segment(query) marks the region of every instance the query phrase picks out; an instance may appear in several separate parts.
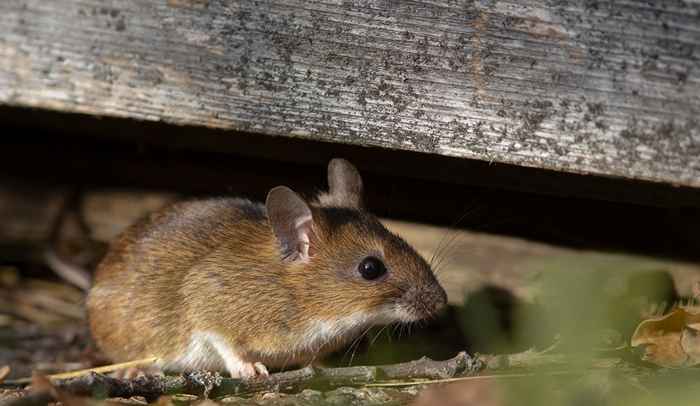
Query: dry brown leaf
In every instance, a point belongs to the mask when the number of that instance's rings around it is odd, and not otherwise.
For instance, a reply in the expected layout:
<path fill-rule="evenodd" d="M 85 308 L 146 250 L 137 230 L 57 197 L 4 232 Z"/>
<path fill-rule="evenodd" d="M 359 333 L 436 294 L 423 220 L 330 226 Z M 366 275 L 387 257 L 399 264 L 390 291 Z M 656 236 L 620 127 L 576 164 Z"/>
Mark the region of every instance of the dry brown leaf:
<path fill-rule="evenodd" d="M 676 308 L 670 313 L 663 316 L 651 318 L 641 322 L 636 329 L 631 339 L 631 347 L 644 346 L 645 351 L 643 359 L 663 367 L 685 367 L 700 364 L 700 313 L 683 308 Z"/>
<path fill-rule="evenodd" d="M 7 365 L 0 367 L 0 383 L 2 383 L 5 379 L 8 375 L 9 376 L 11 370 L 9 366 Z"/>
<path fill-rule="evenodd" d="M 681 334 L 681 346 L 689 358 L 689 365 L 695 365 L 700 364 L 700 323 L 693 323 L 686 326 Z"/>
<path fill-rule="evenodd" d="M 173 406 L 174 404 L 172 397 L 172 396 L 163 395 L 158 398 L 154 404 L 154 406 Z"/>
<path fill-rule="evenodd" d="M 219 405 L 215 402 L 209 399 L 206 399 L 199 402 L 195 405 L 200 406 L 217 406 Z"/>
<path fill-rule="evenodd" d="M 693 283 L 692 290 L 693 298 L 698 299 L 700 299 L 700 281 L 696 281 Z"/>
<path fill-rule="evenodd" d="M 434 385 L 429 387 L 422 391 L 412 405 L 413 406 L 443 405 L 448 406 L 469 405 L 498 406 L 503 404 L 499 387 L 488 381 L 464 381 L 445 385 Z"/>
<path fill-rule="evenodd" d="M 90 403 L 90 399 L 85 397 L 79 397 L 66 392 L 55 387 L 51 382 L 49 378 L 43 375 L 34 373 L 32 379 L 31 388 L 33 392 L 47 392 L 56 400 L 64 406 L 88 406 Z"/>

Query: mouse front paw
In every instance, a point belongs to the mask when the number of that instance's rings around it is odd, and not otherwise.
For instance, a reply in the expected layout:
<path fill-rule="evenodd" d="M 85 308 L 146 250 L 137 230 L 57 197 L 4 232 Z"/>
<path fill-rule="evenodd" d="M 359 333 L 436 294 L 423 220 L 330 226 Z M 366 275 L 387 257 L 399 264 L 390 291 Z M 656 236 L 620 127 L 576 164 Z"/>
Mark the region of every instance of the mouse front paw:
<path fill-rule="evenodd" d="M 251 379 L 259 377 L 268 377 L 269 373 L 266 367 L 262 363 L 258 362 L 251 363 L 245 362 L 241 362 L 228 368 L 228 371 L 232 378 L 245 379 Z"/>
<path fill-rule="evenodd" d="M 256 371 L 258 376 L 264 377 L 268 377 L 269 373 L 265 365 L 259 362 L 254 362 L 254 367 Z"/>
<path fill-rule="evenodd" d="M 164 373 L 162 369 L 156 366 L 147 366 L 143 367 L 132 367 L 125 369 L 118 370 L 111 373 L 110 376 L 120 379 L 133 379 L 151 375 L 158 376 L 164 376 Z"/>

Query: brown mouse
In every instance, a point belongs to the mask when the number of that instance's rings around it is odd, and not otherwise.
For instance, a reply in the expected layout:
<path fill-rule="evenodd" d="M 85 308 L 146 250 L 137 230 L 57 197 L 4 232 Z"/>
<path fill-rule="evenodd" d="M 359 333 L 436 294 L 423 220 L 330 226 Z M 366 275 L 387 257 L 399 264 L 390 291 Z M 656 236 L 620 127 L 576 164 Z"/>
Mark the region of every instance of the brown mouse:
<path fill-rule="evenodd" d="M 176 203 L 157 212 L 126 230 L 114 243 L 99 266 L 87 301 L 91 330 L 99 347 L 116 362 L 157 356 L 159 367 L 172 371 L 204 369 L 226 371 L 233 377 L 249 378 L 258 375 L 267 375 L 267 367 L 279 368 L 311 362 L 317 357 L 346 344 L 372 325 L 396 322 L 410 322 L 433 316 L 446 302 L 446 295 L 426 261 L 402 239 L 388 231 L 375 217 L 362 209 L 362 181 L 357 169 L 344 159 L 333 159 L 328 166 L 329 191 L 308 202 L 287 187 L 279 186 L 269 191 L 265 205 L 238 198 L 214 198 Z"/>

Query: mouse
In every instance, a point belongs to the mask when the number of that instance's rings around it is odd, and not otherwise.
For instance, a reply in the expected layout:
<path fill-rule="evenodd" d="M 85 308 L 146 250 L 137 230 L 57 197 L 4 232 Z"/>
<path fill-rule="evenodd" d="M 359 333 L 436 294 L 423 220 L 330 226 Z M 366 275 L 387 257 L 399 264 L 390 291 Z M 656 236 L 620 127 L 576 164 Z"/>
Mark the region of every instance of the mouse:
<path fill-rule="evenodd" d="M 447 296 L 426 260 L 402 238 L 386 229 L 379 220 L 365 209 L 362 178 L 356 167 L 344 159 L 334 158 L 327 164 L 328 189 L 307 200 L 285 185 L 270 189 L 263 204 L 236 197 L 214 197 L 179 201 L 154 212 L 126 229 L 111 245 L 97 268 L 86 302 L 90 329 L 96 344 L 108 358 L 117 363 L 155 356 L 159 370 L 177 372 L 204 370 L 227 373 L 234 378 L 247 379 L 268 376 L 268 370 L 310 364 L 324 355 L 346 345 L 372 326 L 394 323 L 409 323 L 434 317 L 447 304 Z"/>

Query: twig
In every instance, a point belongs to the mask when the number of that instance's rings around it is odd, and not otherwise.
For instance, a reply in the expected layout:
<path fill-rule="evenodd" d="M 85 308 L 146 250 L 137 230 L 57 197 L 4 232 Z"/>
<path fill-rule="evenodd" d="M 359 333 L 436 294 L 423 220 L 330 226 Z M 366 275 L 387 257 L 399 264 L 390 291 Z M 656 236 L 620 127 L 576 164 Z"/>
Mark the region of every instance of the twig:
<path fill-rule="evenodd" d="M 486 370 L 498 370 L 518 368 L 533 368 L 571 365 L 573 358 L 564 354 L 552 354 L 534 351 L 535 350 L 528 350 L 520 353 L 496 355 L 484 355 L 480 354 L 477 356 L 478 360 L 484 364 Z M 622 361 L 618 358 L 601 358 L 593 360 L 593 367 L 602 368 L 609 368 Z"/>
<path fill-rule="evenodd" d="M 478 357 L 485 365 L 488 370 L 496 370 L 516 368 L 532 368 L 544 365 L 550 366 L 566 364 L 569 360 L 564 354 L 549 354 L 532 350 L 528 350 L 523 352 L 512 354 L 486 355 L 479 354 Z"/>
<path fill-rule="evenodd" d="M 477 358 L 471 357 L 465 352 L 460 352 L 456 357 L 443 361 L 437 361 L 424 357 L 418 360 L 404 363 L 389 365 L 384 365 L 379 367 L 383 375 L 383 379 L 398 379 L 417 378 L 440 379 L 449 378 L 467 372 L 473 375 L 483 368 L 483 362 Z"/>
<path fill-rule="evenodd" d="M 152 364 L 158 359 L 153 357 L 144 359 L 131 361 L 123 363 L 114 364 L 93 368 L 85 369 L 52 375 L 48 375 L 47 378 L 54 380 L 67 379 L 79 377 L 91 373 L 106 373 L 134 367 L 140 367 Z M 32 377 L 5 381 L 5 383 L 13 385 L 32 383 Z"/>
<path fill-rule="evenodd" d="M 37 392 L 33 392 L 21 397 L 1 402 L 0 401 L 0 406 L 29 406 L 46 405 L 56 400 L 54 398 L 50 393 L 46 391 L 39 391 Z"/>
<path fill-rule="evenodd" d="M 16 302 L 39 308 L 45 311 L 49 311 L 54 314 L 76 320 L 81 320 L 85 318 L 83 305 L 76 303 L 69 303 L 44 292 L 36 290 L 29 290 L 15 297 Z"/>
<path fill-rule="evenodd" d="M 74 395 L 103 397 L 101 398 L 118 397 L 127 398 L 135 396 L 142 396 L 151 402 L 163 394 L 186 394 L 217 397 L 246 394 L 262 391 L 297 392 L 307 388 L 327 389 L 343 386 L 360 386 L 386 379 L 445 378 L 477 373 L 481 367 L 479 361 L 462 352 L 455 357 L 444 361 L 436 361 L 426 358 L 406 363 L 380 366 L 364 366 L 340 368 L 321 368 L 307 367 L 296 370 L 272 374 L 268 377 L 249 380 L 222 378 L 216 373 L 201 372 L 185 373 L 180 376 L 146 376 L 128 380 L 114 378 L 97 373 L 92 370 L 88 374 L 69 379 L 53 381 L 54 386 L 59 390 Z M 23 398 L 10 401 L 5 406 L 43 406 L 50 400 L 44 395 L 38 395 L 31 399 Z M 113 364 L 109 370 L 118 369 Z M 124 368 L 124 364 L 120 364 L 118 368 Z"/>
<path fill-rule="evenodd" d="M 227 395 L 248 393 L 266 390 L 272 390 L 286 392 L 297 392 L 305 388 L 326 389 L 342 386 L 357 386 L 389 379 L 413 379 L 418 378 L 437 379 L 477 373 L 482 367 L 481 363 L 464 352 L 460 352 L 456 357 L 443 361 L 435 361 L 425 357 L 415 361 L 390 365 L 349 367 L 341 368 L 316 368 L 308 367 L 298 370 L 273 374 L 268 379 L 241 381 L 233 386 L 229 386 L 231 380 L 224 379 L 221 386 L 212 392 L 215 397 Z"/>
<path fill-rule="evenodd" d="M 49 249 L 44 254 L 44 258 L 48 267 L 54 271 L 55 273 L 66 281 L 85 291 L 89 290 L 91 285 L 90 275 L 88 271 L 65 261 L 58 256 L 53 250 Z"/>
<path fill-rule="evenodd" d="M 422 385 L 455 382 L 459 381 L 480 380 L 505 379 L 516 378 L 531 377 L 545 375 L 553 376 L 558 375 L 568 375 L 585 373 L 585 371 L 575 371 L 555 371 L 539 372 L 523 373 L 507 374 L 485 375 L 467 376 L 461 377 L 427 380 L 419 380 L 400 382 L 392 382 L 372 383 L 364 385 L 366 387 L 394 387 L 420 385 Z"/>
<path fill-rule="evenodd" d="M 470 356 L 463 351 L 449 360 L 437 361 L 426 358 L 404 363 L 389 365 L 336 368 L 315 368 L 310 366 L 297 370 L 275 373 L 266 378 L 261 377 L 250 380 L 223 378 L 217 373 L 201 372 L 184 373 L 180 376 L 146 376 L 128 380 L 114 378 L 99 374 L 94 371 L 109 371 L 143 364 L 151 360 L 145 360 L 93 369 L 85 375 L 85 371 L 71 372 L 72 376 L 84 374 L 70 379 L 56 379 L 66 374 L 51 376 L 55 388 L 63 393 L 104 398 L 117 397 L 128 398 L 140 395 L 152 402 L 162 395 L 185 394 L 217 398 L 234 395 L 244 395 L 262 391 L 296 393 L 306 389 L 327 390 L 342 386 L 371 387 L 390 387 L 450 382 L 464 380 L 502 379 L 534 376 L 539 374 L 560 375 L 581 373 L 581 369 L 573 370 L 546 371 L 474 376 L 482 370 L 501 370 L 507 368 L 533 368 L 547 366 L 569 366 L 572 360 L 564 355 L 544 354 L 530 350 L 522 353 L 495 356 L 491 355 Z M 5 406 L 45 406 L 52 398 L 37 394 L 8 402 Z M 594 363 L 593 368 L 610 367 L 619 360 L 605 359 Z"/>

